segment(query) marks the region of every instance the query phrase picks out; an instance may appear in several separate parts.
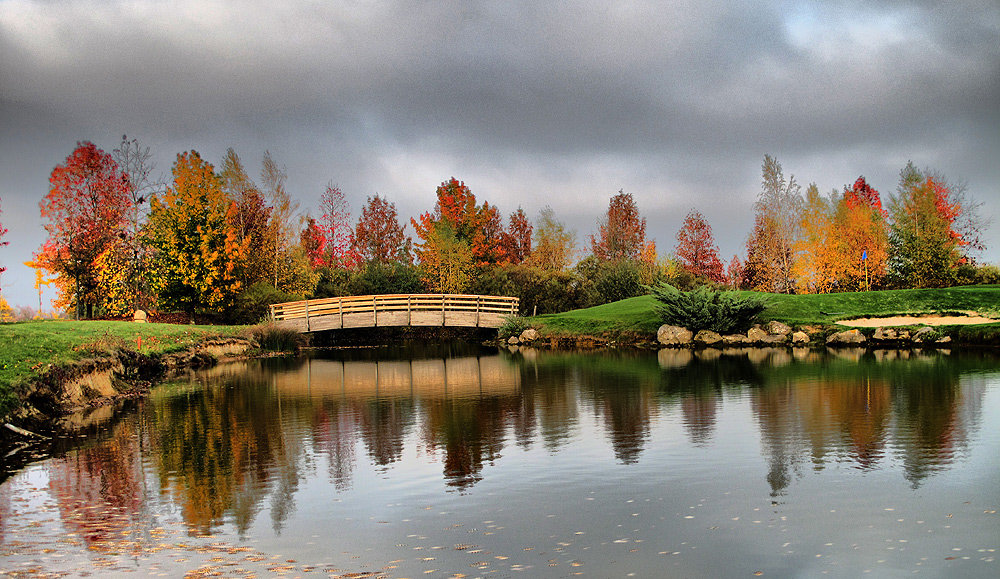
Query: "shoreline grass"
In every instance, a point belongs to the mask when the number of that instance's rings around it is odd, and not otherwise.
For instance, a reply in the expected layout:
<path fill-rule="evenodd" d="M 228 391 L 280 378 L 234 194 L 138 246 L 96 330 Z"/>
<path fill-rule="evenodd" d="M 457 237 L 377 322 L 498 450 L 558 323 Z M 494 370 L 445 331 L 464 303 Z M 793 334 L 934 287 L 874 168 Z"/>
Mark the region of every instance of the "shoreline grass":
<path fill-rule="evenodd" d="M 243 326 L 214 326 L 180 325 L 150 323 L 142 324 L 120 321 L 91 321 L 41 320 L 0 325 L 0 405 L 13 394 L 12 388 L 53 365 L 61 365 L 99 356 L 120 349 L 133 350 L 149 355 L 183 350 L 209 338 L 234 336 L 245 330 Z"/>
<path fill-rule="evenodd" d="M 810 325 L 832 325 L 841 320 L 863 317 L 889 317 L 895 315 L 919 315 L 961 312 L 974 312 L 994 318 L 1000 317 L 1000 285 L 984 285 L 933 289 L 916 289 L 795 295 L 741 291 L 736 293 L 744 296 L 753 295 L 763 297 L 769 306 L 760 317 L 761 321 L 777 320 L 793 326 Z M 656 301 L 650 294 L 589 308 L 553 314 L 541 315 L 529 318 L 531 323 L 553 335 L 610 334 L 654 334 L 661 323 L 655 312 Z M 976 327 L 995 328 L 1000 322 Z M 975 335 L 976 329 L 963 331 L 968 335 Z"/>

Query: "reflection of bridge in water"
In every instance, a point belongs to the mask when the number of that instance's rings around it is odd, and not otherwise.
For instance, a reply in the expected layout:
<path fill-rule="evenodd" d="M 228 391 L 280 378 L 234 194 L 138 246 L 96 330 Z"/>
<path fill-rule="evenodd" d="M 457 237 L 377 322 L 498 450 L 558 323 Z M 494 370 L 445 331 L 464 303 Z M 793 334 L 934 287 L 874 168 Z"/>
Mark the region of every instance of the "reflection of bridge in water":
<path fill-rule="evenodd" d="M 278 325 L 305 332 L 352 328 L 418 326 L 498 328 L 508 316 L 517 316 L 519 299 L 514 297 L 445 294 L 399 294 L 385 295 L 350 296 L 298 301 L 270 305 L 270 318 Z"/>
<path fill-rule="evenodd" d="M 516 394 L 520 388 L 520 373 L 516 366 L 498 355 L 452 358 L 376 361 L 348 361 L 317 359 L 308 359 L 297 369 L 284 371 L 274 376 L 275 385 L 283 393 L 315 397 L 377 398 L 388 397 L 442 398 L 508 395 Z"/>

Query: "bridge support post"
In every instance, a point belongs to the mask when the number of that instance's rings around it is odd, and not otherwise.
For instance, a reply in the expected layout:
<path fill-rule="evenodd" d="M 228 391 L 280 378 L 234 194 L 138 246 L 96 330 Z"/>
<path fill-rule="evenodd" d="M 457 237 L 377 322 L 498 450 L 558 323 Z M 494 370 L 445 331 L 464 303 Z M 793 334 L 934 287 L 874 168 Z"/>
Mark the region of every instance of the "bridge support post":
<path fill-rule="evenodd" d="M 338 301 L 339 325 L 340 329 L 343 329 L 344 325 L 343 318 L 343 314 L 342 297 L 338 297 Z"/>
<path fill-rule="evenodd" d="M 310 331 L 309 308 L 309 302 L 307 299 L 305 302 L 305 320 L 306 332 Z"/>

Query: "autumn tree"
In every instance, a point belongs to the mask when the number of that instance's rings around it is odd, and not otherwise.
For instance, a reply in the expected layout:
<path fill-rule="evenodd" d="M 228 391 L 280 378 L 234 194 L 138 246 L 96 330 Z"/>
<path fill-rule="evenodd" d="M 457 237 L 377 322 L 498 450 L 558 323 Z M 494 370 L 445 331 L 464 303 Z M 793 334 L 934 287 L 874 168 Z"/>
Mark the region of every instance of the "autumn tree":
<path fill-rule="evenodd" d="M 475 262 L 469 242 L 459 237 L 454 230 L 450 221 L 446 219 L 432 224 L 426 232 L 426 237 L 418 250 L 423 279 L 430 291 L 436 293 L 466 293 L 474 278 Z"/>
<path fill-rule="evenodd" d="M 611 198 L 607 212 L 598 222 L 598 235 L 590 235 L 591 250 L 594 256 L 600 260 L 613 261 L 638 258 L 645 244 L 645 231 L 646 223 L 645 219 L 640 217 L 638 209 L 633 196 L 620 190 L 618 194 Z"/>
<path fill-rule="evenodd" d="M 799 235 L 793 244 L 794 257 L 792 274 L 798 290 L 805 293 L 828 293 L 835 289 L 837 275 L 835 266 L 836 250 L 833 240 L 835 235 L 834 226 L 834 215 L 839 199 L 823 196 L 814 182 L 807 188 L 799 224 Z"/>
<path fill-rule="evenodd" d="M 422 267 L 426 264 L 446 262 L 449 258 L 430 254 L 443 248 L 455 249 L 467 246 L 471 257 L 473 269 L 468 272 L 470 284 L 477 272 L 504 262 L 502 221 L 498 209 L 486 202 L 477 206 L 475 195 L 464 183 L 453 177 L 440 185 L 436 191 L 437 200 L 433 212 L 424 213 L 417 219 L 410 219 L 419 241 L 413 249 Z M 425 271 L 425 280 L 430 287 L 440 287 L 439 283 L 434 281 L 435 275 Z M 455 244 L 451 243 L 451 238 L 455 240 Z"/>
<path fill-rule="evenodd" d="M 979 205 L 965 200 L 963 188 L 949 185 L 945 178 L 930 171 L 918 171 L 910 161 L 901 172 L 896 194 L 890 198 L 889 213 L 891 217 L 890 238 L 891 254 L 890 267 L 894 276 L 902 282 L 913 287 L 940 287 L 954 283 L 958 266 L 970 261 L 970 252 L 981 249 L 980 230 L 974 214 Z"/>
<path fill-rule="evenodd" d="M 882 207 L 879 193 L 861 175 L 851 187 L 845 186 L 842 197 L 836 206 L 832 234 L 827 243 L 832 252 L 832 272 L 840 291 L 866 290 L 881 284 L 886 274 L 888 257 L 888 238 L 887 213 Z"/>
<path fill-rule="evenodd" d="M 353 231 L 351 225 L 351 215 L 349 205 L 345 195 L 340 189 L 331 182 L 327 186 L 320 198 L 320 209 L 322 213 L 320 220 L 320 225 L 326 240 L 326 248 L 327 264 L 334 267 L 352 267 L 357 260 L 352 253 L 353 239 Z"/>
<path fill-rule="evenodd" d="M 410 251 L 410 240 L 405 235 L 403 226 L 399 222 L 395 204 L 376 194 L 369 197 L 354 230 L 352 242 L 352 249 L 362 262 L 375 262 L 385 264 L 393 262 L 409 263 L 413 260 Z"/>
<path fill-rule="evenodd" d="M 224 155 L 219 175 L 224 193 L 235 206 L 236 211 L 234 220 L 239 237 L 246 240 L 247 246 L 241 282 L 245 288 L 260 282 L 272 283 L 273 279 L 274 262 L 273 258 L 275 241 L 272 231 L 271 217 L 272 209 L 260 189 L 248 173 L 238 154 L 230 147 Z"/>
<path fill-rule="evenodd" d="M 298 205 L 287 192 L 285 186 L 288 174 L 274 160 L 269 151 L 266 151 L 263 158 L 261 177 L 262 188 L 269 202 L 271 210 L 268 232 L 271 242 L 271 271 L 274 287 L 283 291 L 294 292 L 302 283 L 304 273 L 300 266 L 305 263 L 304 252 L 293 252 L 298 231 L 295 219 L 298 209 Z"/>
<path fill-rule="evenodd" d="M 242 289 L 239 271 L 248 247 L 248 238 L 241 237 L 238 230 L 236 205 L 223 192 L 221 179 L 215 175 L 213 166 L 201 158 L 196 151 L 179 154 L 173 168 L 173 182 L 163 195 L 153 197 L 149 222 L 151 243 L 157 251 L 156 267 L 160 300 L 164 307 L 181 309 L 192 314 L 201 310 L 222 311 L 233 306 L 236 297 Z"/>
<path fill-rule="evenodd" d="M 560 271 L 569 267 L 575 258 L 576 246 L 576 231 L 566 229 L 563 223 L 556 218 L 554 210 L 549 206 L 545 206 L 540 210 L 537 224 L 533 232 L 532 250 L 528 259 L 529 264 L 544 270 Z"/>
<path fill-rule="evenodd" d="M 322 229 L 314 218 L 307 215 L 306 219 L 306 223 L 300 234 L 300 244 L 312 268 L 317 268 L 326 265 L 326 247 L 327 241 L 324 233 Z"/>
<path fill-rule="evenodd" d="M 503 249 L 506 260 L 513 264 L 520 264 L 528 259 L 532 251 L 532 237 L 533 227 L 523 210 L 520 206 L 516 211 L 509 216 L 507 233 L 505 232 Z"/>
<path fill-rule="evenodd" d="M 743 274 L 743 265 L 738 255 L 734 254 L 727 266 L 726 273 L 726 282 L 731 288 L 735 289 L 739 287 Z"/>
<path fill-rule="evenodd" d="M 127 183 L 113 157 L 89 142 L 81 142 L 64 163 L 54 168 L 50 176 L 49 192 L 40 203 L 41 215 L 48 237 L 35 256 L 35 261 L 57 276 L 61 306 L 74 305 L 78 319 L 81 315 L 92 316 L 94 308 L 100 305 L 98 257 L 113 245 L 125 228 L 131 204 Z"/>
<path fill-rule="evenodd" d="M 755 205 L 755 219 L 754 228 L 747 243 L 747 258 L 743 274 L 752 289 L 785 293 L 791 293 L 795 287 L 792 275 L 793 251 L 792 245 L 797 236 L 801 203 L 800 187 L 792 175 L 786 182 L 780 163 L 769 155 L 765 155 L 762 167 L 762 186 Z"/>
<path fill-rule="evenodd" d="M 693 208 L 686 216 L 682 226 L 677 235 L 677 244 L 675 252 L 685 269 L 697 277 L 705 278 L 717 283 L 725 282 L 724 267 L 719 257 L 711 227 L 705 220 L 702 214 Z"/>

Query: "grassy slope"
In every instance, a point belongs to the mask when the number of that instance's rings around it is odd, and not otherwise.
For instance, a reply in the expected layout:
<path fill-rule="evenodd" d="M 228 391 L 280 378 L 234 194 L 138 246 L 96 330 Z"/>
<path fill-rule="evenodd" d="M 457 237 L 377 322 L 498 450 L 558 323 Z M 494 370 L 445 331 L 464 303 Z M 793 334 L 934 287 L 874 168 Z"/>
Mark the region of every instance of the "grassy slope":
<path fill-rule="evenodd" d="M 766 320 L 778 320 L 792 325 L 813 324 L 830 324 L 839 320 L 860 317 L 883 317 L 896 314 L 933 313 L 973 311 L 996 317 L 1000 314 L 1000 285 L 986 286 L 970 286 L 940 289 L 919 289 L 813 295 L 758 294 L 764 297 L 769 305 L 762 318 Z M 661 323 L 655 314 L 656 300 L 651 296 L 641 296 L 599 306 L 556 314 L 542 315 L 532 318 L 532 322 L 544 327 L 550 332 L 560 334 L 597 334 L 607 332 L 627 332 L 654 333 Z"/>
<path fill-rule="evenodd" d="M 208 337 L 234 334 L 242 328 L 234 326 L 203 326 L 156 324 L 138 324 L 130 322 L 49 320 L 0 325 L 0 396 L 13 384 L 26 379 L 48 364 L 64 363 L 85 358 L 120 347 L 138 349 L 138 337 L 142 338 L 142 352 L 147 354 L 167 352 L 184 349 Z"/>

